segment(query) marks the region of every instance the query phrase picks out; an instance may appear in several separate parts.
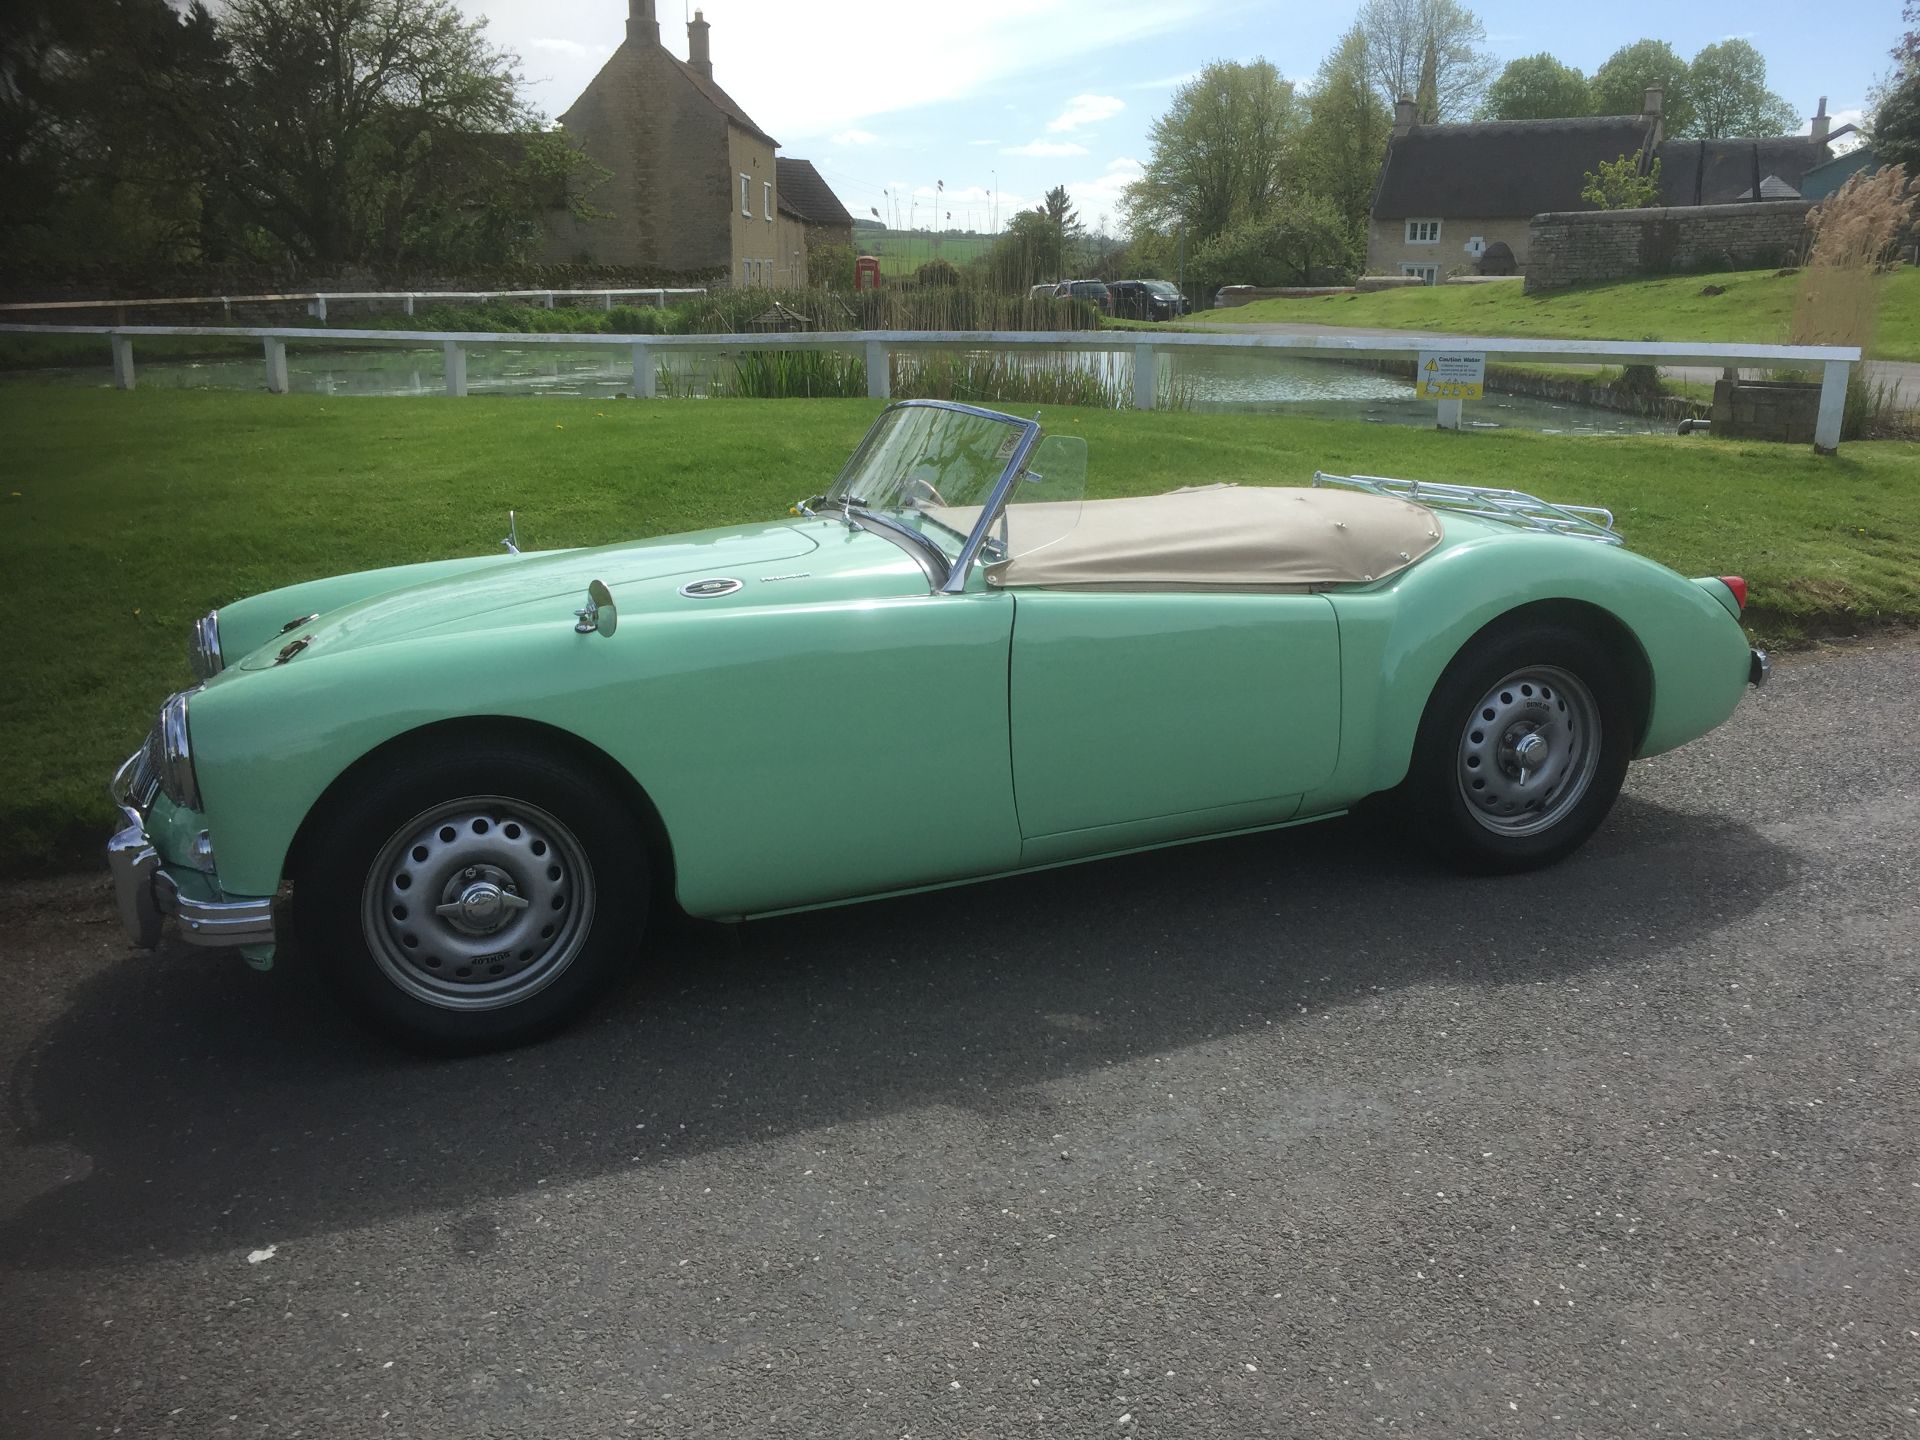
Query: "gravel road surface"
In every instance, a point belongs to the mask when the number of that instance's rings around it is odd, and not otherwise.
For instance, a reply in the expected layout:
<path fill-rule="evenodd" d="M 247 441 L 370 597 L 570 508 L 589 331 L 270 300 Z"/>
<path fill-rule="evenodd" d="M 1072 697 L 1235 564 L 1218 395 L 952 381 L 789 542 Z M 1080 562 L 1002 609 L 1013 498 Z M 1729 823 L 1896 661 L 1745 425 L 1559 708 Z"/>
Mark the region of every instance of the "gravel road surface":
<path fill-rule="evenodd" d="M 0 889 L 0 1047 L 11 1132 L 0 1160 L 0 1436 L 564 1437 L 1920 1435 L 1920 647 L 1898 640 L 1789 661 L 1720 733 L 1636 768 L 1614 819 L 1580 856 L 1549 873 L 1498 881 L 1454 878 L 1348 821 L 736 929 L 679 926 L 659 967 L 579 1031 L 511 1056 L 427 1064 L 362 1039 L 287 975 L 175 946 L 148 958 L 125 949 L 95 877 Z"/>

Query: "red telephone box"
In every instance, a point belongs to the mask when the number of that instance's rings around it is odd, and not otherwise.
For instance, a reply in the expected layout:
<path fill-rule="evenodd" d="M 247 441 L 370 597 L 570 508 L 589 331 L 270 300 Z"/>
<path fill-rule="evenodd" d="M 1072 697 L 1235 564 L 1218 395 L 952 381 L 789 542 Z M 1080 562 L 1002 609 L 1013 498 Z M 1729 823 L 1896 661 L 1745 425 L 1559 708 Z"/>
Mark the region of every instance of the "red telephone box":
<path fill-rule="evenodd" d="M 856 276 L 856 292 L 881 289 L 881 270 L 879 258 L 869 255 L 861 255 L 856 258 L 855 266 Z"/>

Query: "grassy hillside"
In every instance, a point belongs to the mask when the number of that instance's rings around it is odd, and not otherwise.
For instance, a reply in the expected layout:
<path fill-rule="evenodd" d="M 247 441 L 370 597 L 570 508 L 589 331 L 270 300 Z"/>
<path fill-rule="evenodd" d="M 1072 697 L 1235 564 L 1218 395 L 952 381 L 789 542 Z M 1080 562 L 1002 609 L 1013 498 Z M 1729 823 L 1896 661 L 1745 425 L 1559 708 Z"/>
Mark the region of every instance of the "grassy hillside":
<path fill-rule="evenodd" d="M 991 248 L 994 236 L 981 234 L 935 237 L 924 231 L 908 232 L 861 230 L 855 232 L 856 249 L 869 249 L 880 259 L 882 274 L 889 277 L 911 275 L 921 265 L 935 258 L 944 259 L 961 269 Z"/>
<path fill-rule="evenodd" d="M 1799 272 L 1754 271 L 1646 279 L 1527 296 L 1518 284 L 1433 286 L 1367 294 L 1267 300 L 1206 315 L 1209 322 L 1287 322 L 1518 337 L 1785 343 L 1800 278 Z M 1884 278 L 1874 352 L 1879 358 L 1920 361 L 1920 271 L 1901 269 Z"/>
<path fill-rule="evenodd" d="M 165 694 L 189 682 L 184 650 L 190 622 L 210 607 L 296 580 L 390 564 L 497 551 L 512 506 L 528 548 L 576 546 L 778 516 L 797 498 L 824 489 L 879 407 L 866 400 L 601 402 L 566 398 L 364 399 L 148 390 L 73 390 L 17 381 L 0 384 L 0 429 L 10 440 L 0 491 L 0 642 L 12 669 L 0 696 L 0 732 L 10 741 L 6 786 L 0 790 L 0 871 L 94 856 L 110 825 L 105 779 L 138 742 Z M 1150 493 L 1212 480 L 1302 484 L 1316 467 L 1510 485 L 1612 507 L 1632 545 L 1688 574 L 1744 573 L 1755 585 L 1755 620 L 1768 637 L 1920 617 L 1920 445 L 1858 444 L 1825 461 L 1800 448 L 1665 437 L 1576 439 L 1508 431 L 1468 434 L 1269 416 L 1050 410 L 1046 422 L 1090 440 L 1092 494 Z"/>

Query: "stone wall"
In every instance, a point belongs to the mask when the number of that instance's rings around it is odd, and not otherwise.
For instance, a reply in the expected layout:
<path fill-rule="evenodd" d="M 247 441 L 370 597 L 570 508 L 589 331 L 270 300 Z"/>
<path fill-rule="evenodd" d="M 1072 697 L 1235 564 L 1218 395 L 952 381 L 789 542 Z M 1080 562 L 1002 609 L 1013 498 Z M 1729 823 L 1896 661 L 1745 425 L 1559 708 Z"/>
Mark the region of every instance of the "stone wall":
<path fill-rule="evenodd" d="M 1652 274 L 1779 267 L 1798 262 L 1810 204 L 1799 200 L 1740 204 L 1605 211 L 1544 213 L 1531 218 L 1524 266 L 1527 292 Z"/>

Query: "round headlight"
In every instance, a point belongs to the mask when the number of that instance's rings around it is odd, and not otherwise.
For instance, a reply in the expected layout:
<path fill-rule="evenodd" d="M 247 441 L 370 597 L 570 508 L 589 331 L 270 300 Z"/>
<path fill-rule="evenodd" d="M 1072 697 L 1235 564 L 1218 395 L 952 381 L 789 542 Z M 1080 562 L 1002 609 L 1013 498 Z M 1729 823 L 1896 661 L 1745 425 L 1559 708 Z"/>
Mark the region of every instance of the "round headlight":
<path fill-rule="evenodd" d="M 159 756 L 158 775 L 162 791 L 177 805 L 194 810 L 200 809 L 201 801 L 191 755 L 188 719 L 188 703 L 192 691 L 174 694 L 164 703 L 156 724 Z"/>
<path fill-rule="evenodd" d="M 189 642 L 189 661 L 193 673 L 200 681 L 210 679 L 223 668 L 224 663 L 220 647 L 218 627 L 218 609 L 210 611 L 194 623 Z"/>

